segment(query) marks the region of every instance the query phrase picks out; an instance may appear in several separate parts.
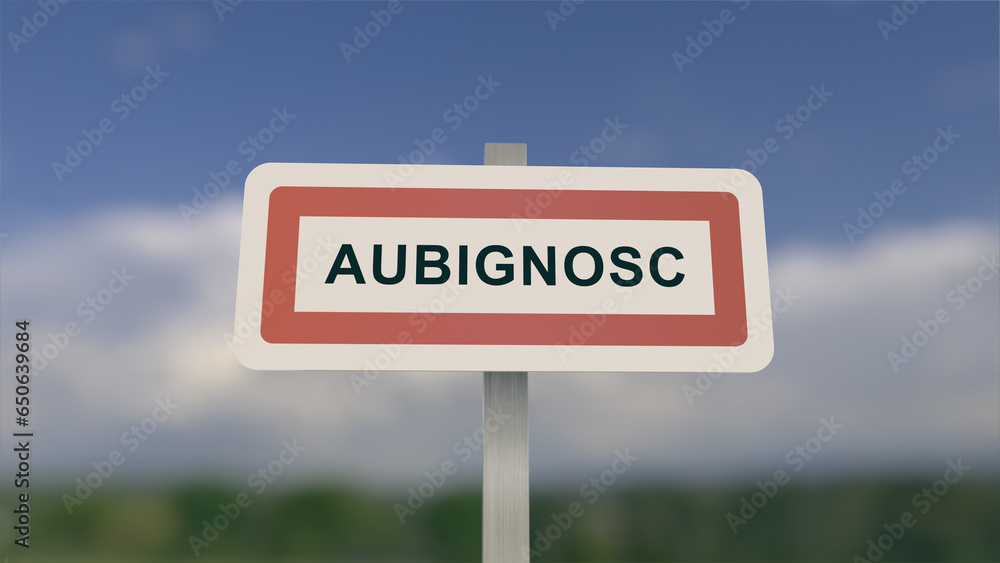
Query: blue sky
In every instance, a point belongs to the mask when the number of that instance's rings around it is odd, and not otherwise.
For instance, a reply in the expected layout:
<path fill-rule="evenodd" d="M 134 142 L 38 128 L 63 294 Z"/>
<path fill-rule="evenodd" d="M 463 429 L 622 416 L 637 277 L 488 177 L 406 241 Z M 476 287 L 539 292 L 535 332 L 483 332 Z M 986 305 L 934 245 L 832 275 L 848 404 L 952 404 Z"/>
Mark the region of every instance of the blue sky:
<path fill-rule="evenodd" d="M 0 342 L 11 342 L 14 318 L 30 318 L 40 346 L 72 320 L 83 327 L 35 379 L 36 429 L 53 440 L 37 452 L 40 479 L 66 490 L 166 395 L 182 406 L 124 467 L 122 481 L 214 477 L 238 486 L 289 437 L 317 447 L 295 467 L 299 475 L 366 484 L 394 499 L 449 457 L 453 443 L 482 424 L 480 374 L 388 373 L 360 396 L 344 374 L 250 372 L 238 364 L 224 339 L 233 329 L 243 181 L 249 168 L 267 161 L 394 163 L 439 127 L 447 134 L 426 163 L 481 165 L 484 142 L 526 142 L 529 165 L 566 166 L 616 118 L 628 125 L 592 166 L 731 167 L 772 147 L 756 174 L 763 186 L 772 299 L 792 295 L 789 309 L 775 318 L 775 358 L 759 374 L 726 376 L 692 399 L 697 374 L 531 374 L 532 485 L 571 487 L 604 468 L 616 449 L 632 447 L 644 457 L 640 477 L 662 483 L 725 478 L 749 486 L 783 466 L 786 451 L 815 434 L 821 418 L 835 416 L 848 430 L 803 472 L 803 479 L 939 471 L 947 460 L 962 457 L 991 479 L 1000 467 L 999 295 L 996 276 L 982 282 L 973 306 L 956 311 L 946 297 L 1000 251 L 1000 115 L 997 2 L 926 2 L 885 40 L 877 21 L 893 16 L 892 2 L 584 2 L 553 30 L 546 16 L 559 2 L 408 2 L 349 63 L 340 49 L 388 3 L 242 2 L 220 20 L 211 2 L 69 2 L 15 52 L 9 38 L 40 10 L 36 2 L 1 1 L 0 9 L 0 228 Z M 953 320 L 897 372 L 886 358 L 943 306 Z M 233 159 L 241 169 L 221 196 L 187 222 L 178 209 Z M 891 208 L 852 244 L 842 229 L 896 180 L 903 182 Z M 60 182 L 51 167 L 103 120 L 113 131 Z M 725 10 L 736 16 L 681 72 L 673 59 Z M 100 293 L 123 268 L 136 279 L 89 322 L 77 306 Z M 286 109 L 294 116 L 250 162 L 240 146 Z M 491 78 L 499 84 L 457 128 L 447 112 Z M 935 144 L 947 150 L 915 180 L 903 165 Z M 119 97 L 145 82 L 152 88 L 124 120 Z M 811 101 L 808 119 L 787 138 L 780 120 Z M 458 480 L 475 485 L 479 470 L 473 461 Z M 7 431 L 0 433 L 2 452 L 12 448 Z M 813 88 L 834 93 L 820 105 Z M 148 78 L 148 66 L 168 75 Z"/>
<path fill-rule="evenodd" d="M 572 152 L 601 132 L 604 118 L 618 116 L 630 126 L 621 139 L 593 163 L 600 166 L 737 167 L 770 136 L 780 147 L 756 173 L 765 189 L 768 234 L 773 248 L 792 240 L 844 240 L 842 224 L 901 173 L 901 164 L 933 142 L 937 128 L 950 126 L 961 135 L 958 148 L 934 165 L 889 214 L 891 222 L 922 223 L 965 217 L 994 219 L 998 201 L 997 5 L 993 3 L 927 3 L 885 41 L 876 21 L 891 19 L 890 3 L 584 3 L 553 30 L 544 14 L 558 3 L 408 3 L 349 64 L 339 48 L 386 3 L 244 2 L 219 18 L 210 3 L 69 3 L 15 54 L 9 44 L 3 49 L 2 218 L 9 226 L 41 214 L 74 214 L 90 208 L 127 204 L 178 206 L 237 154 L 238 144 L 267 123 L 273 108 L 288 108 L 296 120 L 242 170 L 265 161 L 340 162 L 395 162 L 436 127 L 444 127 L 449 137 L 426 162 L 480 164 L 484 141 L 528 142 L 530 165 L 569 165 Z M 116 128 L 82 164 L 59 183 L 50 165 L 103 118 L 111 118 Z M 736 18 L 680 73 L 672 57 L 725 8 Z M 113 100 L 142 82 L 147 63 L 170 74 L 124 121 L 110 108 Z M 441 118 L 444 111 L 473 92 L 479 75 L 502 84 L 456 131 Z M 811 87 L 824 85 L 834 95 L 786 140 L 775 129 L 775 122 L 807 101 Z M 0 7 L 5 35 L 38 9 L 35 3 L 5 2 Z"/>

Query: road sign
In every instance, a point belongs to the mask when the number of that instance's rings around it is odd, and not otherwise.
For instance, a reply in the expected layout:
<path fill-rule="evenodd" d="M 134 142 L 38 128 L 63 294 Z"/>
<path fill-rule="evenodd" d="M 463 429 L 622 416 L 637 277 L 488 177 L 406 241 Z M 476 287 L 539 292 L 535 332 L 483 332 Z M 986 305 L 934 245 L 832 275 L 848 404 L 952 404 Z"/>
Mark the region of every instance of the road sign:
<path fill-rule="evenodd" d="M 752 174 L 732 169 L 586 168 L 541 167 L 268 163 L 254 169 L 246 181 L 234 346 L 239 361 L 254 369 L 514 371 L 757 371 L 769 363 L 773 350 L 761 187 Z"/>

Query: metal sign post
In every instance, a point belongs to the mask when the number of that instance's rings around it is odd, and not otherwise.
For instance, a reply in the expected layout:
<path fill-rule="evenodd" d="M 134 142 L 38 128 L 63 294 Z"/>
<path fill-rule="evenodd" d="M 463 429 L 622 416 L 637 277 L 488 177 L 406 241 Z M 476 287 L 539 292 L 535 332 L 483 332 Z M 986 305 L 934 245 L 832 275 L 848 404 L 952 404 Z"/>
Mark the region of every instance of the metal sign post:
<path fill-rule="evenodd" d="M 527 372 L 484 372 L 484 427 L 490 412 L 509 414 L 510 418 L 494 432 L 485 433 L 483 483 L 483 563 L 527 562 L 529 539 L 529 486 L 528 395 Z M 526 143 L 485 143 L 484 165 L 526 166 Z"/>

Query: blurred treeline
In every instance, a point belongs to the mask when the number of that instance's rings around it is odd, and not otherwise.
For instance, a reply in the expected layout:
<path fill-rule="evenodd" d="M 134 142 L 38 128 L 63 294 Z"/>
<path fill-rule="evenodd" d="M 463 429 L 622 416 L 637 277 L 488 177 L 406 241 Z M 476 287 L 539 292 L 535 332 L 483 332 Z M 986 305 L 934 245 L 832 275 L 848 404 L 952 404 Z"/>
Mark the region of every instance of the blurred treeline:
<path fill-rule="evenodd" d="M 912 502 L 928 481 L 843 483 L 821 487 L 786 485 L 734 535 L 725 514 L 738 514 L 741 498 L 749 498 L 757 489 L 736 490 L 652 488 L 610 491 L 592 503 L 574 492 L 532 494 L 532 547 L 543 549 L 531 561 L 568 562 L 616 561 L 621 563 L 687 561 L 849 562 L 869 549 L 867 542 L 887 533 L 883 525 L 898 522 L 902 511 L 913 512 L 916 521 L 879 561 L 1000 561 L 1000 483 L 961 482 L 923 513 Z M 32 493 L 30 550 L 13 546 L 11 510 L 4 508 L 2 553 L 12 563 L 23 561 L 67 562 L 170 561 L 415 561 L 472 562 L 481 560 L 481 500 L 479 491 L 439 491 L 401 524 L 393 505 L 406 502 L 406 493 L 388 499 L 340 489 L 322 488 L 255 492 L 200 486 L 168 491 L 99 489 L 70 515 L 57 493 Z M 242 491 L 252 500 L 196 557 L 189 537 L 204 538 L 206 521 L 226 522 L 219 505 L 231 505 Z M 579 502 L 584 512 L 563 531 L 548 530 L 559 538 L 547 543 L 534 532 L 556 524 L 551 515 L 565 513 L 572 502 Z M 5 508 L 14 495 L 10 489 L 2 491 Z"/>

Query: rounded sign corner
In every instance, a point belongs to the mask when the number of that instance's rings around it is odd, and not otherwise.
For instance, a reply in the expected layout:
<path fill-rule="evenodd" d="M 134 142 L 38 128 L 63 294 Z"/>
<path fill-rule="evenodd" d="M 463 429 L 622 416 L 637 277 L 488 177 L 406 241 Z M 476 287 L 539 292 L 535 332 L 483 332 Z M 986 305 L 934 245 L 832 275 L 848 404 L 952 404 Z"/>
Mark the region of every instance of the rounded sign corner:
<path fill-rule="evenodd" d="M 762 185 L 756 176 L 752 173 L 742 168 L 732 168 L 729 180 L 724 187 L 739 199 L 741 193 L 746 194 L 749 190 L 755 198 L 762 197 Z"/>
<path fill-rule="evenodd" d="M 246 191 L 255 191 L 260 190 L 269 191 L 277 186 L 275 179 L 280 174 L 283 167 L 287 166 L 286 164 L 271 162 L 265 162 L 256 166 L 248 173 L 245 181 Z"/>
<path fill-rule="evenodd" d="M 244 367 L 255 371 L 259 370 L 252 351 L 248 350 L 246 344 L 234 344 L 233 351 L 238 363 Z"/>
<path fill-rule="evenodd" d="M 282 163 L 272 162 L 264 162 L 256 166 L 248 173 L 247 182 L 256 178 L 254 177 L 268 172 L 273 168 L 279 167 L 283 165 Z"/>
<path fill-rule="evenodd" d="M 753 355 L 746 359 L 746 363 L 736 371 L 749 374 L 760 372 L 769 366 L 774 356 L 774 346 L 773 339 L 767 337 L 766 342 L 759 343 L 753 351 Z"/>

